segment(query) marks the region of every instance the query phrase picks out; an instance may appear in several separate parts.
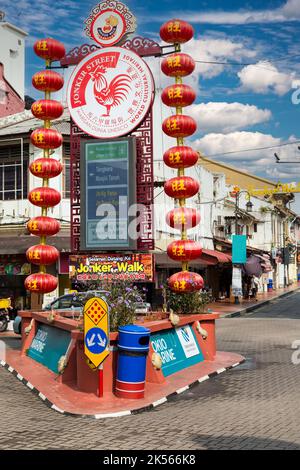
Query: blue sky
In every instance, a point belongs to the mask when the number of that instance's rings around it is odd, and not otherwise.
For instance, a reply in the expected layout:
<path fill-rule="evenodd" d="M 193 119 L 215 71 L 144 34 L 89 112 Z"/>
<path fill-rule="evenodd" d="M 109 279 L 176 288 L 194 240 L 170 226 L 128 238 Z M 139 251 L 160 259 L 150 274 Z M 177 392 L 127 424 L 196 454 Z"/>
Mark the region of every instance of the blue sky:
<path fill-rule="evenodd" d="M 195 39 L 184 48 L 198 61 L 194 78 L 197 82 L 197 101 L 188 111 L 198 120 L 198 131 L 193 140 L 195 147 L 207 155 L 256 174 L 277 181 L 299 181 L 300 165 L 275 165 L 274 150 L 283 159 L 300 160 L 300 152 L 297 148 L 300 139 L 299 118 L 300 104 L 293 104 L 292 96 L 300 86 L 300 0 L 221 0 L 187 0 L 183 2 L 178 0 L 126 0 L 127 4 L 137 17 L 138 28 L 136 34 L 159 40 L 158 32 L 161 24 L 166 20 L 176 17 L 192 22 L 195 30 Z M 33 54 L 32 47 L 35 40 L 47 36 L 55 37 L 65 43 L 67 50 L 89 41 L 83 33 L 83 22 L 97 2 L 64 0 L 60 1 L 40 0 L 36 2 L 21 0 L 17 2 L 0 0 L 0 9 L 6 11 L 6 20 L 22 28 L 29 33 L 26 54 L 26 92 L 33 97 L 40 97 L 31 87 L 31 76 L 42 67 L 42 62 Z M 276 148 L 245 152 L 245 149 L 271 147 Z M 296 141 L 293 145 L 281 145 Z"/>

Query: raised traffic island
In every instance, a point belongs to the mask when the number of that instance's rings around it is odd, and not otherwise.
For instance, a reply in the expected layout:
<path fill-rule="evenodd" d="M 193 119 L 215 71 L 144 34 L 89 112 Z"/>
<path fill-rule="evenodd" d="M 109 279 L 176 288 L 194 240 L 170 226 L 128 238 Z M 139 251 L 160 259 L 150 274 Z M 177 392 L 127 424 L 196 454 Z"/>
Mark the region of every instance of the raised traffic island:
<path fill-rule="evenodd" d="M 243 362 L 244 358 L 237 354 L 216 351 L 216 341 L 215 322 L 220 317 L 218 313 L 179 315 L 165 319 L 135 322 L 136 327 L 130 333 L 148 330 L 148 347 L 142 348 L 145 359 L 145 380 L 137 382 L 143 393 L 138 394 L 141 398 L 121 397 L 116 388 L 119 355 L 122 351 L 118 347 L 119 335 L 116 331 L 109 334 L 109 347 L 110 353 L 103 363 L 103 396 L 99 396 L 99 372 L 87 359 L 84 352 L 84 335 L 82 324 L 68 313 L 24 311 L 20 313 L 22 320 L 22 344 L 21 351 L 8 351 L 5 365 L 12 372 L 17 370 L 17 377 L 44 400 L 47 405 L 60 412 L 99 417 L 121 416 L 151 408 L 163 403 L 172 395 L 180 393 L 194 385 L 231 368 Z M 129 367 L 136 370 L 135 361 L 142 352 L 131 350 L 128 345 Z"/>

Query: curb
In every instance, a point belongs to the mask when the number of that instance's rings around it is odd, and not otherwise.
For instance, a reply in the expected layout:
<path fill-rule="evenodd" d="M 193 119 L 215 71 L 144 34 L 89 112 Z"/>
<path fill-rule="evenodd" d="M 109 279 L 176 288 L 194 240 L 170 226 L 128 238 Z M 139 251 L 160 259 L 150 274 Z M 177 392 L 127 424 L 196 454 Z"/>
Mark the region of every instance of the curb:
<path fill-rule="evenodd" d="M 150 411 L 168 401 L 174 397 L 207 380 L 217 376 L 240 365 L 246 361 L 243 358 L 242 360 L 230 366 L 218 369 L 218 370 L 202 377 L 188 385 L 183 387 L 168 395 L 146 406 L 139 408 L 140 409 L 126 410 L 117 413 L 95 414 L 78 414 L 65 411 L 59 408 L 29 382 L 25 379 L 13 368 L 3 360 L 0 361 L 0 365 L 14 376 L 26 386 L 29 388 L 32 393 L 42 400 L 47 407 L 63 415 L 77 417 L 85 417 L 94 419 L 111 418 L 133 415 L 141 413 L 146 411 Z"/>
<path fill-rule="evenodd" d="M 295 289 L 287 292 L 285 292 L 277 296 L 270 299 L 259 302 L 256 304 L 236 312 L 226 314 L 222 314 L 221 313 L 220 318 L 229 318 L 245 316 L 246 314 L 256 310 L 264 306 L 269 304 L 273 301 L 282 298 L 286 297 L 300 290 L 300 287 L 299 287 Z"/>

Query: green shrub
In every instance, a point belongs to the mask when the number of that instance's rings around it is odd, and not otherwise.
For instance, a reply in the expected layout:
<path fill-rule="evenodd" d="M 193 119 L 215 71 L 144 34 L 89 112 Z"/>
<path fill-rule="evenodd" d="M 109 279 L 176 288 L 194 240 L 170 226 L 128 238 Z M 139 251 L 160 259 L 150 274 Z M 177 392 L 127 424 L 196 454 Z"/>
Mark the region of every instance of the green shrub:
<path fill-rule="evenodd" d="M 167 286 L 165 289 L 165 296 L 168 310 L 172 310 L 176 313 L 186 314 L 199 313 L 206 313 L 205 311 L 206 305 L 212 302 L 212 298 L 210 294 L 206 292 L 199 291 L 192 293 L 184 293 L 180 294 L 172 292 Z"/>

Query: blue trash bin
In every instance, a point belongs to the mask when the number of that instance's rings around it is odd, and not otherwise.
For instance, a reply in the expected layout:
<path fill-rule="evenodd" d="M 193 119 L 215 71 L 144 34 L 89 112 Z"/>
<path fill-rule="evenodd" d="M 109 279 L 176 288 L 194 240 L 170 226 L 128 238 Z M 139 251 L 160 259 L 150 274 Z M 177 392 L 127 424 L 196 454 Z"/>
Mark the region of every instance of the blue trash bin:
<path fill-rule="evenodd" d="M 126 398 L 135 399 L 144 397 L 147 355 L 149 350 L 150 330 L 144 327 L 136 325 L 127 325 L 119 328 L 118 349 L 118 361 L 117 368 L 116 387 L 115 391 L 117 396 L 121 398 Z"/>
<path fill-rule="evenodd" d="M 271 279 L 269 279 L 268 286 L 267 287 L 268 291 L 273 291 L 273 280 Z"/>

